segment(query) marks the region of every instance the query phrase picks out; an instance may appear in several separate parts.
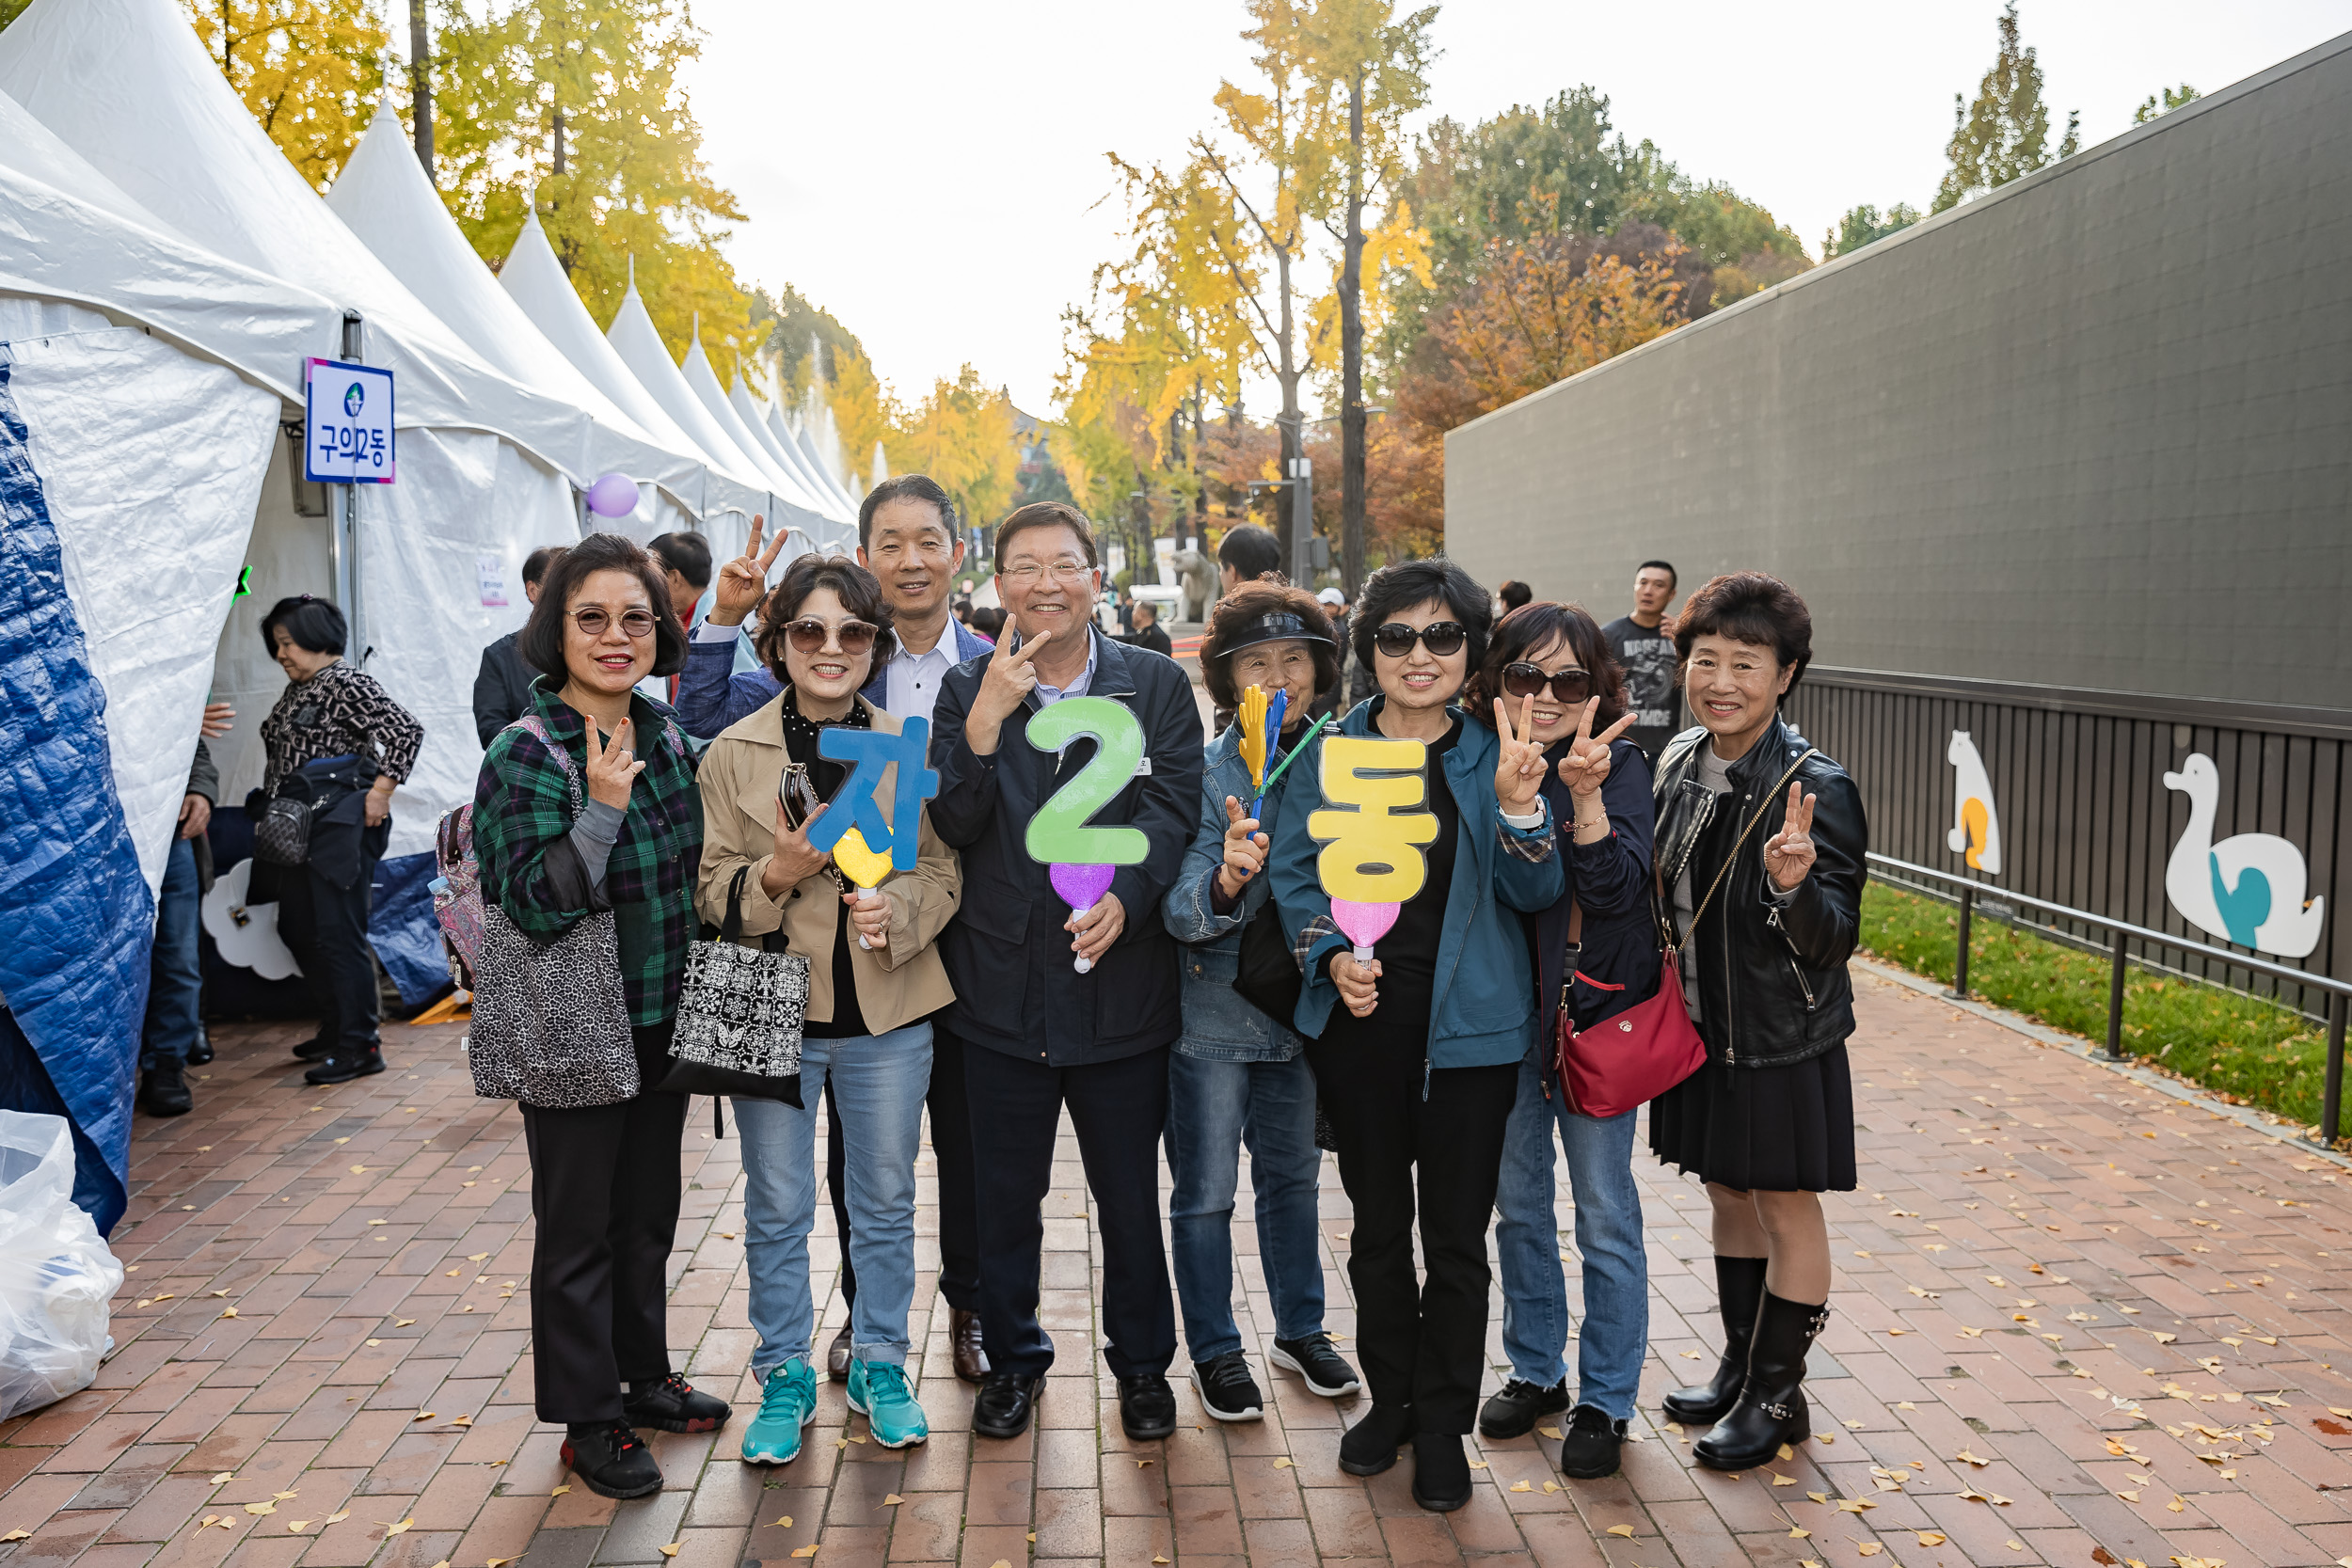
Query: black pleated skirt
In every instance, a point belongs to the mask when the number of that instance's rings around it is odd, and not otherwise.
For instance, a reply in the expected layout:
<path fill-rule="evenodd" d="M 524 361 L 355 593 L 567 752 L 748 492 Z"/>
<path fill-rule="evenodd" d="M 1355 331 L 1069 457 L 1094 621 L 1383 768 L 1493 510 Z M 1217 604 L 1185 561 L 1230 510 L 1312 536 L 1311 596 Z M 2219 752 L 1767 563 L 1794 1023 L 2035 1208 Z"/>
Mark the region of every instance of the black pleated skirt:
<path fill-rule="evenodd" d="M 1650 1148 L 1659 1159 L 1700 1179 L 1732 1188 L 1772 1191 L 1852 1191 L 1856 1186 L 1851 1082 L 1846 1045 L 1842 1041 L 1820 1055 L 1788 1066 L 1753 1069 L 1723 1067 L 1711 1059 L 1699 1071 L 1649 1104 Z"/>

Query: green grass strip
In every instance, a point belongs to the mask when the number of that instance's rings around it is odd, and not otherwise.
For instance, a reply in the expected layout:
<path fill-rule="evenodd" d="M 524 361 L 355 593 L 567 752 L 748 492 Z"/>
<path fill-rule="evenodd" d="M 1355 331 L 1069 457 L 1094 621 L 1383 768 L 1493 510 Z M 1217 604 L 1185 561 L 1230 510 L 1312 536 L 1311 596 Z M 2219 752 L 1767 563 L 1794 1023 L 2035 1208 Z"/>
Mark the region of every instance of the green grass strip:
<path fill-rule="evenodd" d="M 2302 1124 L 2315 1134 L 2322 1111 L 2326 1051 L 2326 1030 L 2302 1015 L 2260 998 L 2132 967 L 2126 973 L 2122 1046 L 2148 1065 L 2194 1084 L 2230 1103 L 2255 1106 Z M 1971 995 L 2104 1045 L 2111 960 L 1980 915 L 1972 923 L 1969 974 Z M 1861 941 L 1870 954 L 1949 985 L 1957 954 L 1957 907 L 1873 881 L 1864 891 Z"/>

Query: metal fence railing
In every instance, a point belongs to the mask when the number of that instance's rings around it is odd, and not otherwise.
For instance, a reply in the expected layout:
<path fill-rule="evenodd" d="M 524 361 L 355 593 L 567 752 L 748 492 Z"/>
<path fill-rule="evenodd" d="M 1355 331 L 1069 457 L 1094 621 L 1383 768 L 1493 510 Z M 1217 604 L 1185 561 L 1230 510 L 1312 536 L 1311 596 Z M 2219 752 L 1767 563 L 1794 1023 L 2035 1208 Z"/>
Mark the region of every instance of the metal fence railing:
<path fill-rule="evenodd" d="M 1958 890 L 1958 939 L 1952 994 L 1964 999 L 1968 993 L 1968 962 L 1972 920 L 1979 898 L 2026 908 L 2108 933 L 2111 960 L 2106 1043 L 2106 1056 L 2117 1061 L 2126 1057 L 2122 1043 L 2125 978 L 2132 942 L 2140 943 L 2144 955 L 2150 950 L 2177 952 L 2185 958 L 2216 961 L 2326 994 L 2327 1050 L 2320 1145 L 2333 1148 L 2340 1122 L 2344 1068 L 2347 1013 L 2352 1011 L 2352 983 L 2240 953 L 2225 950 L 2128 922 L 1990 886 L 1967 877 L 1873 852 L 1867 854 L 1870 864 Z"/>

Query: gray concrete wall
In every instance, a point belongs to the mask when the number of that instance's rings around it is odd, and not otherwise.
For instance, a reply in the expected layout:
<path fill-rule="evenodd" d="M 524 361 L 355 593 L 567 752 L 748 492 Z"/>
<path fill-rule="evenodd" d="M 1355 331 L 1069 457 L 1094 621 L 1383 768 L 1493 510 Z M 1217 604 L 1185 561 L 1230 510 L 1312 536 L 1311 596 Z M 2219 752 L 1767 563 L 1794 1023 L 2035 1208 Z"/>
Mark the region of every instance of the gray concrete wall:
<path fill-rule="evenodd" d="M 1816 611 L 1816 660 L 1829 666 L 2346 709 L 2352 703 L 2352 44 L 2349 34 L 2253 79 L 1487 416 L 1447 437 L 1447 548 L 1484 581 L 1521 577 L 1544 595 L 1580 598 L 1605 620 L 1625 611 L 1637 562 L 1653 555 L 1676 561 L 1686 591 L 1720 570 L 1760 565 L 1790 579 Z"/>

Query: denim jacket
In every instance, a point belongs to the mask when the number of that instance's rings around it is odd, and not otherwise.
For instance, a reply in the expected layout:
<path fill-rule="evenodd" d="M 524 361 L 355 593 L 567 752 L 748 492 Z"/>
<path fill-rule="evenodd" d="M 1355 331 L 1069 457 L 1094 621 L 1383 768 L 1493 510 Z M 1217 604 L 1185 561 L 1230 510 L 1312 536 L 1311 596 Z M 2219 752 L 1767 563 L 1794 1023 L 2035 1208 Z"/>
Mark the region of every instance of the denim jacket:
<path fill-rule="evenodd" d="M 1263 869 L 1244 885 L 1240 901 L 1230 913 L 1218 914 L 1212 904 L 1211 887 L 1223 862 L 1223 841 L 1230 823 L 1223 802 L 1230 795 L 1248 804 L 1251 793 L 1248 768 L 1239 755 L 1240 727 L 1232 724 L 1208 747 L 1200 828 L 1161 906 L 1164 924 L 1185 948 L 1181 958 L 1183 1033 L 1174 1047 L 1177 1053 L 1200 1059 L 1236 1062 L 1282 1062 L 1303 1051 L 1304 1040 L 1234 990 L 1243 928 L 1271 896 L 1270 879 Z M 1268 832 L 1292 773 L 1285 772 L 1265 799 L 1261 829 Z"/>
<path fill-rule="evenodd" d="M 1565 885 L 1548 801 L 1540 824 L 1522 831 L 1501 820 L 1493 780 L 1501 745 L 1493 730 L 1467 721 L 1454 746 L 1443 755 L 1442 773 L 1459 809 L 1456 855 L 1446 907 L 1429 1027 L 1428 1066 L 1436 1069 L 1520 1062 L 1529 1048 L 1536 1014 L 1535 983 L 1521 916 L 1547 909 L 1562 897 Z M 1305 980 L 1293 1026 L 1319 1039 L 1339 996 L 1323 964 L 1326 956 L 1352 945 L 1335 927 L 1317 870 L 1321 846 L 1308 832 L 1309 818 L 1321 806 L 1320 749 L 1334 729 L 1348 736 L 1374 736 L 1377 698 L 1359 705 L 1312 743 L 1317 754 L 1301 757 L 1291 772 L 1310 771 L 1311 783 L 1287 790 L 1272 842 L 1270 878 Z"/>

